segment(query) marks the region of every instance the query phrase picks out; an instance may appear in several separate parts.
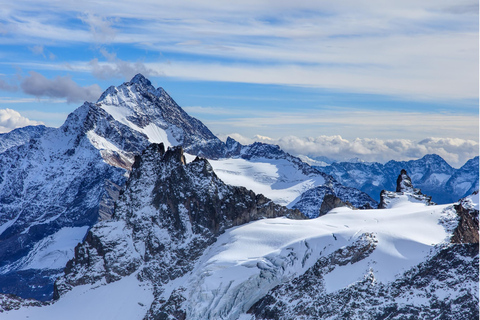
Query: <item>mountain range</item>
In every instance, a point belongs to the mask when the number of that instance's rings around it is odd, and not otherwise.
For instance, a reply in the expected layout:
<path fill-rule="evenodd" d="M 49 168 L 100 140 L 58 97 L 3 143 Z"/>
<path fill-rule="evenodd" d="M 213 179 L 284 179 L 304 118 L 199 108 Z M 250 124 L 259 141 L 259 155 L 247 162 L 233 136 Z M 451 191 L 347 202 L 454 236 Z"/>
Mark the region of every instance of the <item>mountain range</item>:
<path fill-rule="evenodd" d="M 378 319 L 438 318 L 453 319 L 473 319 L 478 317 L 478 193 L 468 192 L 478 184 L 478 157 L 475 177 L 475 159 L 457 171 L 433 156 L 427 156 L 398 170 L 392 187 L 378 193 L 378 200 L 335 177 L 312 166 L 272 145 L 257 143 L 245 146 L 230 138 L 224 143 L 198 120 L 187 115 L 162 88 L 154 88 L 148 79 L 138 74 L 129 82 L 107 89 L 96 103 L 87 102 L 72 113 L 60 128 L 25 127 L 0 136 L 0 269 L 0 310 L 4 319 L 32 318 L 105 319 L 333 319 L 357 318 Z M 427 176 L 425 185 L 443 181 L 464 198 L 453 204 L 435 205 L 432 198 L 415 189 L 419 175 Z M 370 177 L 371 186 L 382 179 L 385 168 L 377 166 L 379 173 Z"/>
<path fill-rule="evenodd" d="M 394 190 L 398 173 L 403 169 L 407 170 L 415 186 L 424 192 L 432 196 L 433 201 L 440 204 L 452 203 L 470 194 L 479 188 L 479 156 L 469 160 L 460 168 L 456 169 L 450 166 L 444 159 L 437 155 L 433 154 L 429 154 L 417 160 L 403 161 L 398 161 L 392 160 L 384 164 L 376 162 L 334 162 L 328 165 L 322 166 L 313 166 L 318 170 L 332 176 L 343 185 L 356 188 L 366 193 L 378 202 L 381 190 Z"/>
<path fill-rule="evenodd" d="M 77 243 L 83 240 L 88 229 L 100 220 L 110 219 L 116 199 L 125 183 L 135 159 L 150 143 L 163 143 L 166 148 L 181 145 L 187 157 L 200 156 L 212 160 L 213 169 L 228 183 L 249 188 L 270 198 L 276 203 L 302 209 L 310 217 L 318 216 L 323 197 L 313 201 L 301 199 L 305 192 L 317 188 L 319 192 L 337 194 L 343 200 L 358 206 L 374 207 L 377 203 L 367 195 L 353 188 L 342 186 L 331 177 L 314 169 L 275 146 L 257 143 L 250 146 L 243 146 L 231 139 L 224 143 L 215 136 L 198 120 L 186 114 L 162 88 L 154 88 L 149 80 L 138 74 L 132 80 L 117 87 L 109 87 L 94 104 L 87 102 L 71 113 L 61 128 L 47 128 L 43 126 L 34 126 L 17 129 L 0 137 L 0 145 L 5 149 L 0 155 L 0 292 L 16 294 L 25 298 L 48 300 L 53 296 L 53 282 L 61 274 L 67 261 L 73 257 L 73 250 Z"/>

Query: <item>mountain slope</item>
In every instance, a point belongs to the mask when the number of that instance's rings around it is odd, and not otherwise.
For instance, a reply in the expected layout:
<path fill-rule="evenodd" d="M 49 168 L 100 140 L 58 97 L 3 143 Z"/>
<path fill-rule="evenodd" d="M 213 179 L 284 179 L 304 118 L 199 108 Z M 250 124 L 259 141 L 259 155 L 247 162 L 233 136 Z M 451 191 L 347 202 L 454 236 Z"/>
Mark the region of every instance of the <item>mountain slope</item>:
<path fill-rule="evenodd" d="M 15 129 L 7 133 L 0 134 L 0 153 L 1 153 L 10 148 L 16 147 L 25 143 L 32 139 L 37 138 L 44 134 L 45 131 L 50 129 L 42 125 L 36 126 L 29 126 Z"/>
<path fill-rule="evenodd" d="M 149 318 L 155 318 L 164 313 L 172 306 L 161 297 L 165 294 L 165 285 L 191 271 L 195 262 L 205 249 L 215 241 L 216 237 L 229 228 L 255 220 L 286 215 L 293 218 L 306 219 L 300 212 L 276 205 L 271 201 L 244 188 L 227 185 L 216 176 L 207 160 L 198 158 L 187 164 L 182 149 L 178 147 L 164 151 L 163 145 L 153 145 L 147 148 L 141 157 L 136 158 L 132 173 L 125 190 L 119 199 L 113 220 L 99 223 L 91 229 L 85 242 L 75 249 L 75 259 L 68 263 L 65 272 L 65 277 L 58 279 L 56 285 L 56 298 L 67 293 L 72 287 L 100 281 L 113 282 L 135 273 L 137 277 L 153 284 L 155 300 L 150 309 Z"/>

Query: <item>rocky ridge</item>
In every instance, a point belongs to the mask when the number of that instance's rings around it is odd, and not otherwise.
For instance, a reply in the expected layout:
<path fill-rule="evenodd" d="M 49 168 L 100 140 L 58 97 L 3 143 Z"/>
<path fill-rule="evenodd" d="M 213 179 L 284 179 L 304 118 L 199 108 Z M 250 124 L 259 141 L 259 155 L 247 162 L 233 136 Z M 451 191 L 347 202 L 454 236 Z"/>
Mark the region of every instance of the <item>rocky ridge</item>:
<path fill-rule="evenodd" d="M 166 283 L 182 276 L 191 270 L 196 260 L 215 239 L 228 228 L 259 219 L 286 216 L 297 219 L 306 219 L 298 210 L 292 210 L 276 205 L 268 199 L 244 188 L 226 185 L 216 176 L 207 160 L 198 158 L 187 164 L 181 147 L 175 147 L 165 151 L 162 144 L 153 144 L 145 150 L 141 156 L 137 156 L 124 192 L 120 195 L 112 221 L 99 222 L 90 230 L 84 243 L 76 247 L 74 259 L 69 262 L 65 270 L 65 275 L 57 280 L 55 287 L 55 297 L 59 298 L 74 286 L 101 281 L 112 282 L 136 272 L 139 279 L 151 281 L 155 286 L 155 300 L 150 309 L 147 319 L 156 319 L 172 312 L 172 308 L 181 314 L 182 310 L 176 310 L 175 299 L 180 298 L 173 293 L 168 300 L 162 300 L 163 287 Z"/>

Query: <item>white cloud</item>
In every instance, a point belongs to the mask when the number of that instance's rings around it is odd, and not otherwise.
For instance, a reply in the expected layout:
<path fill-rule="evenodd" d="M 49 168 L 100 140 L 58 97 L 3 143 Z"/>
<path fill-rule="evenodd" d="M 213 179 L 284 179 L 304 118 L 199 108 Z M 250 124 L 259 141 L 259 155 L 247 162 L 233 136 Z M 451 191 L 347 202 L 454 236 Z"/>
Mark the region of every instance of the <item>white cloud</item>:
<path fill-rule="evenodd" d="M 22 90 L 26 93 L 37 97 L 66 98 L 68 103 L 73 103 L 87 101 L 96 101 L 100 96 L 102 92 L 101 88 L 97 84 L 93 85 L 82 87 L 72 80 L 70 76 L 58 76 L 52 79 L 48 79 L 39 73 L 30 70 L 30 75 L 22 80 L 21 85 Z"/>
<path fill-rule="evenodd" d="M 34 121 L 22 116 L 19 112 L 8 108 L 6 109 L 0 109 L 0 133 L 8 132 L 16 128 L 22 127 L 30 125 L 36 125 L 43 124 L 42 122 Z"/>
<path fill-rule="evenodd" d="M 386 140 L 378 139 L 358 138 L 350 140 L 344 138 L 339 135 L 333 136 L 323 136 L 302 138 L 294 136 L 287 136 L 276 139 L 262 136 L 256 136 L 252 138 L 248 138 L 236 133 L 228 135 L 243 144 L 247 144 L 257 141 L 266 143 L 279 145 L 283 150 L 295 155 L 306 155 L 314 157 L 323 156 L 342 161 L 357 157 L 366 161 L 386 162 L 390 160 L 410 160 L 420 158 L 427 154 L 438 154 L 453 166 L 458 167 L 462 165 L 469 159 L 473 158 L 479 154 L 479 146 L 478 142 L 471 140 L 444 138 L 428 138 L 421 141 L 416 141 L 405 139 L 390 139 Z M 220 137 L 226 140 L 227 134 Z"/>
<path fill-rule="evenodd" d="M 108 18 L 104 16 L 87 12 L 79 17 L 82 21 L 88 25 L 93 38 L 94 42 L 99 43 L 108 43 L 114 40 L 117 33 L 117 31 L 113 28 L 113 24 L 116 19 L 114 18 Z"/>

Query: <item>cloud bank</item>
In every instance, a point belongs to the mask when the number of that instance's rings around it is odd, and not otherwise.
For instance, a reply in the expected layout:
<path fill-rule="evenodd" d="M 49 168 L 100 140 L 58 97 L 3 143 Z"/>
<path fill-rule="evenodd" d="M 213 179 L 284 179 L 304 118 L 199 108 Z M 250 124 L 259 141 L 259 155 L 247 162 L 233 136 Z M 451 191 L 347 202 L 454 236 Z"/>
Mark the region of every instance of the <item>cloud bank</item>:
<path fill-rule="evenodd" d="M 19 112 L 8 108 L 6 109 L 0 109 L 0 133 L 8 132 L 16 128 L 22 127 L 30 125 L 38 125 L 43 124 L 42 122 L 34 121 L 22 116 Z"/>
<path fill-rule="evenodd" d="M 390 160 L 397 160 L 399 161 L 417 159 L 422 157 L 427 154 L 438 154 L 453 166 L 458 168 L 468 160 L 479 155 L 479 146 L 478 142 L 471 140 L 447 138 L 428 138 L 420 141 L 416 141 L 405 139 L 392 139 L 386 140 L 378 139 L 358 138 L 351 140 L 344 139 L 340 135 L 330 136 L 307 137 L 303 138 L 292 136 L 288 136 L 277 139 L 258 135 L 252 138 L 248 138 L 236 133 L 228 135 L 243 144 L 247 144 L 257 141 L 266 143 L 279 145 L 283 150 L 295 155 L 306 155 L 312 157 L 325 156 L 339 161 L 343 161 L 358 157 L 364 161 L 385 163 Z M 226 139 L 226 135 L 219 138 Z"/>

